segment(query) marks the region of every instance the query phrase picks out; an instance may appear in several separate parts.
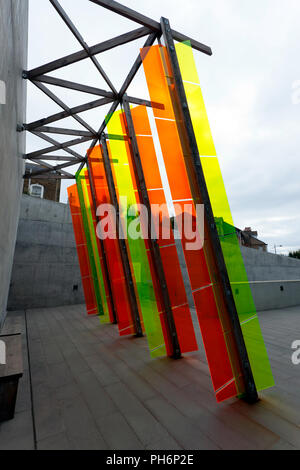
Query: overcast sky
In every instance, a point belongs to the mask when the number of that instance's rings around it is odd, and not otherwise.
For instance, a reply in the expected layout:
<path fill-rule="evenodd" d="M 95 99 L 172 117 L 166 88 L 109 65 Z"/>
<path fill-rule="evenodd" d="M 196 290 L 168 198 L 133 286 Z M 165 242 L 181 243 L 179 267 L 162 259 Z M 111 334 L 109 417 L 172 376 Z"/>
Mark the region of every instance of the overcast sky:
<path fill-rule="evenodd" d="M 202 89 L 235 225 L 243 229 L 246 225 L 258 230 L 259 238 L 269 244 L 269 250 L 274 252 L 274 244 L 284 246 L 276 251 L 283 254 L 292 249 L 300 248 L 300 91 L 300 64 L 298 55 L 300 43 L 300 0 L 184 0 L 126 0 L 125 5 L 157 20 L 162 16 L 168 17 L 173 28 L 212 47 L 213 56 L 209 57 L 199 52 L 195 53 Z M 48 0 L 30 0 L 29 47 L 29 69 L 81 49 Z M 61 0 L 61 4 L 90 46 L 139 26 L 98 6 L 87 0 Z M 121 86 L 145 39 L 96 56 L 117 88 Z M 51 75 L 102 88 L 109 89 L 89 59 L 62 70 L 54 71 Z M 30 84 L 28 91 L 28 122 L 53 114 L 61 109 Z M 98 98 L 94 96 L 50 87 L 70 107 Z M 80 116 L 95 128 L 99 128 L 108 107 L 84 113 Z M 142 69 L 130 90 L 131 95 L 149 98 Z M 28 139 L 27 152 L 44 147 L 43 141 L 31 135 Z M 65 127 L 80 128 L 71 117 L 54 125 Z M 62 202 L 66 201 L 66 187 L 71 181 L 63 181 Z M 84 155 L 86 149 L 83 145 L 73 149 Z M 61 142 L 67 138 L 54 137 Z"/>

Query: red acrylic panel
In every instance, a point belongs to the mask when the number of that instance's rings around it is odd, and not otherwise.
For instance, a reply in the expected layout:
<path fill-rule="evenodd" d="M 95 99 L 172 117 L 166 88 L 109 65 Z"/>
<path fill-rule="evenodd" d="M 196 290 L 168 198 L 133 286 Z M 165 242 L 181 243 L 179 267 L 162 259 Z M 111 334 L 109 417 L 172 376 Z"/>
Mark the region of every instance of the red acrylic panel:
<path fill-rule="evenodd" d="M 76 184 L 67 188 L 68 192 L 69 202 L 73 225 L 73 227 L 76 245 L 79 263 L 82 280 L 82 284 L 85 298 L 87 313 L 88 315 L 97 314 L 98 312 L 94 290 L 92 275 L 89 260 L 82 218 L 77 188 Z"/>
<path fill-rule="evenodd" d="M 131 313 L 127 282 L 125 278 L 118 239 L 116 238 L 105 238 L 103 241 L 110 276 L 113 299 L 117 316 L 119 332 L 120 336 L 124 336 L 134 334 L 134 327 Z M 111 200 L 106 177 L 100 146 L 96 146 L 88 156 L 92 176 L 95 188 L 96 203 L 98 208 L 102 204 L 110 204 Z"/>

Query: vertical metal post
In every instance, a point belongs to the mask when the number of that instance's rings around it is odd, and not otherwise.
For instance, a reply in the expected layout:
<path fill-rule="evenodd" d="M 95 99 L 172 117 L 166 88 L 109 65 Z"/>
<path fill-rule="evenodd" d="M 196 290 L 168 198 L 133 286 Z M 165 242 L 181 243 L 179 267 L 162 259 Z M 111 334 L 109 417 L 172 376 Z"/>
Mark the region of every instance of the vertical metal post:
<path fill-rule="evenodd" d="M 202 167 L 197 144 L 185 92 L 170 25 L 169 20 L 165 18 L 161 18 L 161 26 L 164 39 L 170 60 L 178 103 L 181 123 L 187 137 L 189 149 L 192 157 L 192 164 L 198 188 L 204 207 L 211 242 L 213 246 L 215 258 L 219 273 L 227 308 L 233 329 L 237 348 L 239 353 L 241 366 L 245 383 L 245 400 L 250 403 L 254 403 L 258 401 L 258 396 L 241 328 L 235 304 L 224 258 L 211 205 Z"/>
<path fill-rule="evenodd" d="M 118 240 L 124 272 L 126 279 L 132 313 L 137 337 L 142 337 L 143 335 L 137 299 L 128 255 L 125 238 L 118 236 Z M 103 159 L 107 182 L 111 200 L 116 212 L 117 233 L 120 234 L 122 231 L 122 225 L 119 218 L 120 217 L 118 200 L 115 186 L 113 176 L 110 159 L 108 151 L 106 139 L 104 134 L 101 135 L 101 151 Z"/>
<path fill-rule="evenodd" d="M 100 244 L 102 253 L 104 269 L 107 284 L 108 288 L 109 297 L 111 302 L 113 317 L 113 324 L 117 324 L 118 323 L 117 318 L 112 291 L 111 284 L 110 275 L 107 262 L 106 256 L 106 252 L 104 246 L 103 240 L 101 238 L 100 240 Z M 96 221 L 99 222 L 99 218 L 97 216 L 97 207 L 95 189 L 93 180 L 90 167 L 88 160 L 87 161 L 87 165 L 89 180 L 91 191 L 93 202 Z"/>
<path fill-rule="evenodd" d="M 137 141 L 132 117 L 129 104 L 125 94 L 122 101 L 122 106 L 126 117 L 127 133 L 129 137 L 130 148 L 133 159 L 133 164 L 135 172 L 138 189 L 142 204 L 147 208 L 148 216 L 148 241 L 156 273 L 158 278 L 162 296 L 163 303 L 167 319 L 167 323 L 173 351 L 172 357 L 176 359 L 181 358 L 181 352 L 173 314 L 168 290 L 160 252 L 157 240 L 152 239 L 151 234 L 152 215 L 151 206 L 149 199 L 143 170 Z"/>

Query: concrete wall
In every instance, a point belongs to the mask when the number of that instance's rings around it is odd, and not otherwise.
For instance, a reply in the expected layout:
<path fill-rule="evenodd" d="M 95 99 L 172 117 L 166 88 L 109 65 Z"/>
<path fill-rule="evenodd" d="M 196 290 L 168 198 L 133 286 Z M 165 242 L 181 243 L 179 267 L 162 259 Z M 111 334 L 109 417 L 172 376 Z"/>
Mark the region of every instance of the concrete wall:
<path fill-rule="evenodd" d="M 71 218 L 68 205 L 22 195 L 21 211 L 8 307 L 13 310 L 41 307 L 46 307 L 84 303 L 84 299 Z M 252 291 L 258 311 L 300 305 L 300 260 L 289 258 L 242 247 L 242 252 Z M 188 278 L 183 261 L 181 261 L 184 277 Z M 193 305 L 191 294 L 188 290 L 190 304 Z M 78 291 L 72 289 L 77 285 Z"/>
<path fill-rule="evenodd" d="M 22 77 L 22 70 L 27 68 L 28 1 L 29 0 L 0 0 L 0 43 L 1 47 L 0 62 L 0 80 L 6 84 L 6 104 L 0 104 L 0 223 L 0 328 L 6 315 L 7 299 L 15 246 L 18 220 L 20 207 L 20 201 L 23 183 L 22 177 L 24 168 L 22 156 L 25 152 L 25 134 L 16 133 L 17 124 L 25 123 L 26 95 L 26 84 Z"/>
<path fill-rule="evenodd" d="M 8 306 L 8 310 L 14 310 L 41 307 L 47 307 L 85 303 L 81 283 L 81 279 L 69 207 L 68 205 L 23 195 L 22 197 L 21 210 L 15 255 Z M 78 286 L 78 290 L 73 290 L 74 286 Z"/>
<path fill-rule="evenodd" d="M 256 306 L 258 311 L 295 306 L 300 304 L 300 260 L 268 253 L 264 253 L 250 248 L 242 247 L 242 253 Z"/>

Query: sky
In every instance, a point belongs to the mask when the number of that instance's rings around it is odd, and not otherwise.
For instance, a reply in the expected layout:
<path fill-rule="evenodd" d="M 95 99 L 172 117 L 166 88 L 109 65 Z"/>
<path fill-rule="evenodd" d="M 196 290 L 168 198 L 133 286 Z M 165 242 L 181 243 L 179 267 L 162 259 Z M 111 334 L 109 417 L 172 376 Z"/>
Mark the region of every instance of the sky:
<path fill-rule="evenodd" d="M 153 0 L 123 0 L 125 5 L 158 21 L 162 15 L 168 18 L 173 28 L 211 47 L 213 51 L 211 58 L 199 52 L 194 53 L 211 128 L 235 225 L 240 228 L 251 227 L 258 232 L 258 237 L 269 244 L 269 251 L 284 254 L 300 248 L 300 64 L 298 57 L 300 42 L 300 2 L 296 0 L 256 0 L 244 2 L 240 0 Z M 28 70 L 82 49 L 54 9 L 49 0 L 30 0 Z M 91 46 L 140 26 L 94 4 L 88 0 L 59 0 L 89 46 Z M 145 38 L 101 54 L 97 58 L 117 89 L 121 86 L 145 39 Z M 57 77 L 101 88 L 109 89 L 89 59 L 49 74 Z M 28 123 L 62 110 L 33 85 L 28 84 Z M 92 101 L 98 97 L 49 86 L 51 90 L 70 107 Z M 109 105 L 102 108 L 83 113 L 79 115 L 98 130 Z M 136 80 L 128 91 L 131 95 L 149 99 L 146 83 L 141 69 Z M 27 135 L 27 153 L 50 145 L 35 136 Z M 54 125 L 60 127 L 81 128 L 71 117 Z M 66 188 L 73 181 L 63 180 L 61 201 L 66 203 Z M 87 149 L 85 144 L 73 149 L 84 155 Z M 52 136 L 58 141 L 69 140 L 69 137 Z M 64 155 L 60 150 L 57 155 Z"/>

